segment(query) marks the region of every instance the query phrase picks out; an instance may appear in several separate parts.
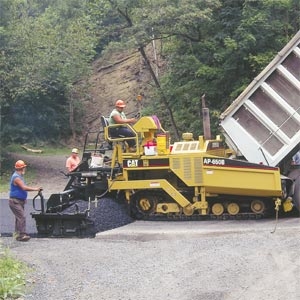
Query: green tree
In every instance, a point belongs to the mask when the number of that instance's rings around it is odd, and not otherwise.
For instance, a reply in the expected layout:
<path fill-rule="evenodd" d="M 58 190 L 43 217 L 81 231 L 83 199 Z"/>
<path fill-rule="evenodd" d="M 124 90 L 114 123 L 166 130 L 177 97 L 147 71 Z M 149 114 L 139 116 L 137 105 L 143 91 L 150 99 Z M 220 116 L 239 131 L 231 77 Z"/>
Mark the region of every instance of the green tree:
<path fill-rule="evenodd" d="M 89 76 L 91 63 L 95 57 L 112 50 L 117 51 L 121 49 L 139 50 L 152 76 L 156 93 L 151 94 L 153 106 L 149 103 L 146 111 L 158 114 L 165 128 L 172 128 L 173 133 L 178 137 L 182 131 L 190 131 L 200 135 L 202 130 L 200 97 L 205 94 L 208 105 L 212 113 L 212 128 L 216 133 L 218 125 L 218 115 L 250 82 L 288 41 L 300 27 L 300 5 L 298 0 L 113 0 L 71 0 L 67 1 L 51 0 L 0 0 L 0 97 L 2 124 L 1 132 L 6 141 L 26 141 L 34 139 L 59 139 L 62 134 L 75 136 L 77 124 L 81 124 L 80 113 L 84 110 L 80 105 L 83 93 L 83 85 L 77 85 L 85 76 Z M 159 46 L 159 58 L 162 62 L 162 67 L 158 66 L 156 58 L 150 54 L 149 47 L 155 43 Z"/>
<path fill-rule="evenodd" d="M 25 139 L 57 138 L 64 129 L 71 128 L 73 135 L 75 131 L 74 115 L 70 115 L 69 119 L 65 117 L 66 113 L 75 111 L 71 109 L 79 99 L 74 98 L 73 85 L 89 74 L 91 62 L 94 56 L 95 38 L 93 26 L 86 15 L 86 1 L 73 0 L 67 2 L 55 1 L 49 6 L 50 1 L 21 1 L 13 0 L 4 14 L 10 16 L 4 27 L 3 42 L 1 46 L 5 67 L 1 77 L 4 84 L 2 90 L 2 105 L 6 107 L 2 111 L 3 121 L 6 125 L 2 132 L 7 137 L 20 139 L 15 135 L 21 135 Z M 45 121 L 47 128 L 41 135 L 40 129 L 45 126 L 40 125 Z M 21 119 L 18 111 L 23 111 L 26 117 Z M 28 134 L 19 134 L 19 127 Z M 27 122 L 21 123 L 25 119 L 27 118 Z"/>
<path fill-rule="evenodd" d="M 215 6 L 210 19 L 199 27 L 199 40 L 195 39 L 195 31 L 191 30 L 184 35 L 178 35 L 164 42 L 164 54 L 168 60 L 168 68 L 161 80 L 161 85 L 167 93 L 167 98 L 172 100 L 172 108 L 175 113 L 175 118 L 180 131 L 190 131 L 200 134 L 202 130 L 199 117 L 200 113 L 200 95 L 205 94 L 212 112 L 213 130 L 216 134 L 218 127 L 218 115 L 250 82 L 260 72 L 299 29 L 299 22 L 294 20 L 299 13 L 299 5 L 294 1 L 271 1 L 267 0 L 255 1 L 247 1 L 237 0 L 231 1 L 220 1 L 221 6 Z"/>
<path fill-rule="evenodd" d="M 138 1 L 134 0 L 130 1 L 114 0 L 95 0 L 93 3 L 93 12 L 97 11 L 99 18 L 104 15 L 108 16 L 107 19 L 115 20 L 115 23 L 110 23 L 105 27 L 107 32 L 117 32 L 114 42 L 109 48 L 114 47 L 115 49 L 127 47 L 127 49 L 134 48 L 139 50 L 148 68 L 153 80 L 159 96 L 159 104 L 166 113 L 169 121 L 168 123 L 173 129 L 173 131 L 178 138 L 179 134 L 174 116 L 176 109 L 174 105 L 174 97 L 171 97 L 168 89 L 163 88 L 150 60 L 146 47 L 155 40 L 163 41 L 168 40 L 170 44 L 176 44 L 176 40 L 182 40 L 195 42 L 200 41 L 202 36 L 211 20 L 213 9 L 218 8 L 220 4 L 219 0 L 201 1 L 194 1 L 190 0 L 178 1 L 168 0 Z"/>

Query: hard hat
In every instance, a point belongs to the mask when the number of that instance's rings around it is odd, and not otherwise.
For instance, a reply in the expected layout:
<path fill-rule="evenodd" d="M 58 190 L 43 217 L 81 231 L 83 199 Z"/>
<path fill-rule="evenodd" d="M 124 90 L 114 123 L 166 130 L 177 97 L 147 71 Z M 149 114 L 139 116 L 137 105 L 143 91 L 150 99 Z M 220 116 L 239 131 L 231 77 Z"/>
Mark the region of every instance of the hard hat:
<path fill-rule="evenodd" d="M 27 166 L 23 160 L 18 160 L 15 164 L 15 169 L 21 169 L 26 167 Z"/>
<path fill-rule="evenodd" d="M 78 154 L 79 152 L 77 148 L 73 148 L 72 151 L 72 153 L 74 153 Z"/>
<path fill-rule="evenodd" d="M 117 100 L 115 104 L 116 107 L 119 107 L 124 108 L 126 105 L 124 101 L 122 100 Z"/>

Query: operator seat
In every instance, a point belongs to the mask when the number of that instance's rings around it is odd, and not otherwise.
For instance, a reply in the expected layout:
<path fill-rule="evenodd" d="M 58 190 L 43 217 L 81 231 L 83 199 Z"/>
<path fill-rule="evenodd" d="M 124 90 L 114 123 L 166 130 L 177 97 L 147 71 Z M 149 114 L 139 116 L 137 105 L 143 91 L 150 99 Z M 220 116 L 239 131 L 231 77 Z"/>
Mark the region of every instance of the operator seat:
<path fill-rule="evenodd" d="M 104 138 L 109 141 L 112 139 L 117 138 L 121 138 L 125 136 L 112 136 L 112 135 L 110 131 L 108 118 L 104 117 L 106 116 L 101 116 L 101 121 L 104 131 Z"/>
<path fill-rule="evenodd" d="M 130 128 L 132 127 L 127 124 L 124 125 L 123 124 L 119 124 L 109 125 L 108 117 L 107 119 L 105 116 L 101 116 L 101 121 L 104 131 L 104 137 L 105 139 L 110 145 L 112 147 L 113 142 L 120 143 L 125 143 L 127 149 L 128 145 L 126 141 L 131 139 L 135 139 L 138 137 L 127 137 L 121 134 L 113 135 L 110 129 L 116 128 L 121 126 L 125 126 L 126 125 L 126 127 Z"/>
<path fill-rule="evenodd" d="M 110 148 L 112 149 L 113 148 L 113 144 L 111 140 L 110 142 L 111 137 L 109 133 L 109 127 L 108 129 L 109 125 L 108 118 L 104 117 L 106 116 L 101 116 L 100 119 L 101 119 L 101 123 L 103 127 L 104 133 L 104 138 L 108 143 Z"/>
<path fill-rule="evenodd" d="M 109 124 L 108 119 L 104 116 L 99 117 L 101 118 L 101 121 L 103 128 L 109 126 Z"/>

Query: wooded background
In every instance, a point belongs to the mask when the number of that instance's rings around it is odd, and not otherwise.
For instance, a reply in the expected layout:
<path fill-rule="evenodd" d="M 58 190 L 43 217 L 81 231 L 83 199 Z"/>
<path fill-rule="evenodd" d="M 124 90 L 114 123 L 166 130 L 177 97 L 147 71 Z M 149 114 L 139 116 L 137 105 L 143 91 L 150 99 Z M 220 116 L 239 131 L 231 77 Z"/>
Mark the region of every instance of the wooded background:
<path fill-rule="evenodd" d="M 93 103 L 95 95 L 91 92 L 90 79 L 95 71 L 95 62 L 99 70 L 115 63 L 112 56 L 122 52 L 126 58 L 137 52 L 140 57 L 140 63 L 149 75 L 149 79 L 145 84 L 137 73 L 135 80 L 140 85 L 140 92 L 143 97 L 143 114 L 156 114 L 160 119 L 164 128 L 170 131 L 177 138 L 184 132 L 193 132 L 196 136 L 202 133 L 201 106 L 201 96 L 205 93 L 207 105 L 210 109 L 213 133 L 218 133 L 218 116 L 245 88 L 276 55 L 300 28 L 300 0 L 294 0 L 63 0 L 0 0 L 0 62 L 1 148 L 11 143 L 27 143 L 36 144 L 40 142 L 56 143 L 83 136 L 88 113 L 87 108 Z M 98 107 L 92 109 L 97 112 Z"/>

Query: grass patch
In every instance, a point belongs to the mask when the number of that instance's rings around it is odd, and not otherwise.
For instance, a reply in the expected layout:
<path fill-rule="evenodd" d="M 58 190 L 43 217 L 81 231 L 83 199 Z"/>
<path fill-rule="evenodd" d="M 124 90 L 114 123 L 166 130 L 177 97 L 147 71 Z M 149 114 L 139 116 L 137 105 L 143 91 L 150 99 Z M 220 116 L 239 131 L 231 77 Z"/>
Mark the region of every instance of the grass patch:
<path fill-rule="evenodd" d="M 26 275 L 28 271 L 29 273 L 29 268 L 23 263 L 17 260 L 10 254 L 9 249 L 4 249 L 0 243 L 0 299 L 16 298 L 24 295 L 26 284 Z"/>

